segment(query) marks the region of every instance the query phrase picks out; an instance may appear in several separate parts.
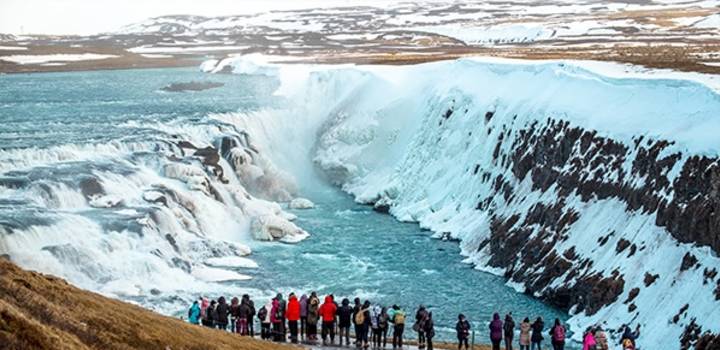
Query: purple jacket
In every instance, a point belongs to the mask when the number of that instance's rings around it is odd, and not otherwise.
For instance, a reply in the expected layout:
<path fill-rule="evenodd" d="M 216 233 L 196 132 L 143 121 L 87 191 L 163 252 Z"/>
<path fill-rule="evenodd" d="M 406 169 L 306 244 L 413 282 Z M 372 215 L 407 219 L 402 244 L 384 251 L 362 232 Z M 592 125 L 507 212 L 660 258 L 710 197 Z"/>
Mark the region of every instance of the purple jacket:
<path fill-rule="evenodd" d="M 299 302 L 300 304 L 300 316 L 303 317 L 307 317 L 308 312 L 307 309 L 307 305 L 308 299 L 306 295 L 302 295 Z"/>
<path fill-rule="evenodd" d="M 501 341 L 503 336 L 503 324 L 501 320 L 499 314 L 495 313 L 493 316 L 493 320 L 489 323 L 490 335 L 491 341 Z"/>

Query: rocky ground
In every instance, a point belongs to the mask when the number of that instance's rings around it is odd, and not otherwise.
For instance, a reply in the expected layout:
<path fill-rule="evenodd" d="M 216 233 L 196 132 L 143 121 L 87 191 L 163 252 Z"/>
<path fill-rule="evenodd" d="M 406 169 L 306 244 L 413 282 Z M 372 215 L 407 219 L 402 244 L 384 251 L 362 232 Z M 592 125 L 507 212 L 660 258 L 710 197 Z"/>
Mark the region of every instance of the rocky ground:
<path fill-rule="evenodd" d="M 20 72 L 194 66 L 204 59 L 259 52 L 271 55 L 291 56 L 306 61 L 329 63 L 349 62 L 360 63 L 406 64 L 476 55 L 538 59 L 563 58 L 619 61 L 652 67 L 720 74 L 720 9 L 714 1 L 694 0 L 679 2 L 666 0 L 622 1 L 608 3 L 596 0 L 576 1 L 521 1 L 485 0 L 459 3 L 444 2 L 400 3 L 383 8 L 369 7 L 350 7 L 270 12 L 251 15 L 217 17 L 183 16 L 158 17 L 124 27 L 114 32 L 88 36 L 3 35 L 0 40 L 0 72 Z M 86 59 L 66 55 L 82 55 L 87 53 L 108 55 L 104 58 Z"/>

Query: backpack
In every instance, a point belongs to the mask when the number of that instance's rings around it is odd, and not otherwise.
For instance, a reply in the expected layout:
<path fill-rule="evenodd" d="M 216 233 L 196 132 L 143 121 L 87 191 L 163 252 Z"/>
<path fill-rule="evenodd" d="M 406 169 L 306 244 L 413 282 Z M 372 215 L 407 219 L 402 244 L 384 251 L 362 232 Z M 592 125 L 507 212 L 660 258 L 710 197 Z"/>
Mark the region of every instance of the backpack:
<path fill-rule="evenodd" d="M 264 306 L 259 310 L 258 314 L 258 318 L 259 318 L 261 322 L 265 322 L 267 315 L 267 310 L 265 306 Z"/>
<path fill-rule="evenodd" d="M 355 316 L 355 323 L 358 324 L 364 324 L 365 320 L 365 316 L 364 314 L 366 310 L 367 309 L 362 309 L 358 311 Z"/>
<path fill-rule="evenodd" d="M 405 316 L 404 312 L 400 311 L 397 311 L 394 316 L 394 323 L 398 325 L 406 323 L 405 322 Z"/>
<path fill-rule="evenodd" d="M 556 326 L 553 331 L 553 337 L 555 341 L 561 342 L 565 341 L 565 331 L 564 327 L 560 326 Z"/>

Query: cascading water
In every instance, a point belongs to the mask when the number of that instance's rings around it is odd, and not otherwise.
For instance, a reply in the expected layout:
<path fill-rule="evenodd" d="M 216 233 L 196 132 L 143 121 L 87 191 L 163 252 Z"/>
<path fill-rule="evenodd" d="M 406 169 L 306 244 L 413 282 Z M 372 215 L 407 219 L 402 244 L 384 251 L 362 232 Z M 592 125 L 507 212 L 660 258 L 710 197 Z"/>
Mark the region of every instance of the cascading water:
<path fill-rule="evenodd" d="M 171 313 L 199 293 L 237 292 L 238 285 L 216 283 L 250 278 L 236 269 L 257 266 L 250 260 L 242 257 L 251 253 L 247 243 L 254 239 L 298 242 L 308 234 L 290 222 L 293 216 L 283 211 L 278 204 L 263 199 L 288 201 L 296 191 L 294 181 L 275 168 L 251 142 L 247 134 L 231 125 L 207 117 L 208 112 L 246 111 L 282 103 L 269 95 L 276 83 L 266 77 L 217 77 L 227 85 L 226 89 L 193 94 L 174 94 L 157 91 L 177 79 L 198 79 L 198 74 L 188 70 L 165 71 L 93 72 L 3 77 L 0 167 L 0 252 L 24 267 L 60 275 L 82 287 L 131 300 Z"/>
<path fill-rule="evenodd" d="M 332 124 L 320 118 L 332 104 L 289 101 L 271 94 L 279 86 L 276 77 L 262 75 L 219 75 L 210 77 L 189 69 L 89 72 L 2 76 L 2 118 L 0 162 L 0 252 L 23 267 L 56 274 L 77 285 L 172 315 L 182 316 L 188 303 L 200 294 L 213 297 L 249 293 L 260 302 L 280 291 L 334 293 L 339 297 L 362 297 L 386 304 L 398 303 L 411 312 L 420 303 L 427 303 L 436 313 L 439 337 L 452 340 L 452 325 L 457 312 L 467 313 L 478 328 L 493 311 L 512 311 L 522 314 L 564 318 L 562 312 L 503 285 L 503 279 L 483 273 L 469 274 L 472 266 L 462 263 L 455 243 L 435 240 L 415 224 L 404 224 L 361 205 L 323 182 L 327 175 L 316 171 L 313 160 L 317 130 L 329 130 Z M 191 93 L 166 93 L 157 90 L 173 82 L 206 79 L 225 83 L 223 88 Z M 281 201 L 291 198 L 295 190 L 317 202 L 316 209 L 283 211 L 279 205 L 259 198 Z M 348 84 L 325 85 L 319 80 L 314 94 L 340 99 L 353 94 Z M 306 236 L 288 221 L 296 215 L 298 225 L 313 234 L 298 245 L 255 240 L 283 231 L 291 242 Z M 285 121 L 294 117 L 303 127 Z M 488 342 L 481 331 L 477 341 Z"/>

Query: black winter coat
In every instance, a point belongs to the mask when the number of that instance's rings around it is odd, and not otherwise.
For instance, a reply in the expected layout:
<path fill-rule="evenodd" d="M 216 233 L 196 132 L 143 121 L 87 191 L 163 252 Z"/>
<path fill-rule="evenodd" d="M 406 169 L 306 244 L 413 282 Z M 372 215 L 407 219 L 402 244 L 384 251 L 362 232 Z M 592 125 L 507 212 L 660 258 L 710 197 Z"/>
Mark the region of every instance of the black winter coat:
<path fill-rule="evenodd" d="M 216 307 L 217 318 L 217 322 L 221 324 L 228 324 L 229 306 L 227 303 L 218 303 Z"/>
<path fill-rule="evenodd" d="M 343 305 L 338 308 L 337 313 L 339 320 L 339 327 L 350 327 L 353 313 L 353 309 L 348 305 Z"/>
<path fill-rule="evenodd" d="M 539 342 L 543 340 L 542 332 L 544 328 L 544 322 L 540 321 L 536 321 L 531 325 L 532 330 L 531 341 L 534 342 Z"/>

